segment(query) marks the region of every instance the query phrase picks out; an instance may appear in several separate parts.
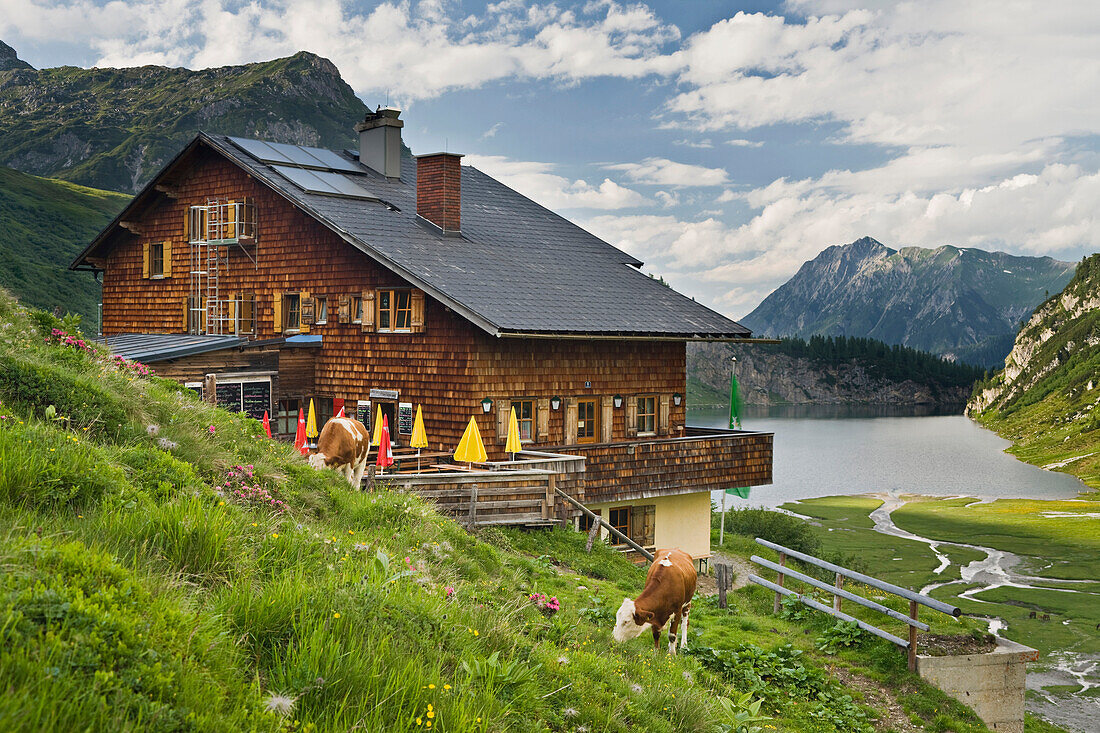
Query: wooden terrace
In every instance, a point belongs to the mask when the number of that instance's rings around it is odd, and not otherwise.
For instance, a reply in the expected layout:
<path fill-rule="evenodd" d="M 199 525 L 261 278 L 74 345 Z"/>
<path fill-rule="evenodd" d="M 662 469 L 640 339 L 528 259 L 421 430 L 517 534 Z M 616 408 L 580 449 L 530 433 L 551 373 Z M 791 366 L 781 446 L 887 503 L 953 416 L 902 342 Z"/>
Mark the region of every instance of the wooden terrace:
<path fill-rule="evenodd" d="M 518 452 L 514 460 L 455 465 L 449 453 L 421 453 L 418 471 L 415 451 L 395 451 L 395 466 L 382 475 L 366 477 L 367 482 L 376 481 L 432 500 L 445 513 L 470 526 L 499 525 L 544 526 L 559 523 L 564 527 L 581 512 L 556 496 L 557 489 L 583 503 L 617 501 L 701 492 L 772 483 L 772 433 L 687 427 L 684 436 L 564 446 L 547 450 Z"/>

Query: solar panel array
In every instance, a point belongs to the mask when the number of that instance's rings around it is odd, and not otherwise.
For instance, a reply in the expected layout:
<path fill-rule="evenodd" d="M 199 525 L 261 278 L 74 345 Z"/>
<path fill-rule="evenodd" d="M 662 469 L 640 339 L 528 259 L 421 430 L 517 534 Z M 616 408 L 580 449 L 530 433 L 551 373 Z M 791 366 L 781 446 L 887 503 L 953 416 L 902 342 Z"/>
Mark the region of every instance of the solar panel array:
<path fill-rule="evenodd" d="M 343 173 L 363 173 L 356 164 L 334 152 L 326 149 L 234 137 L 229 137 L 231 142 L 253 158 L 272 165 L 272 169 L 304 191 L 329 195 L 374 199 L 378 198 Z"/>

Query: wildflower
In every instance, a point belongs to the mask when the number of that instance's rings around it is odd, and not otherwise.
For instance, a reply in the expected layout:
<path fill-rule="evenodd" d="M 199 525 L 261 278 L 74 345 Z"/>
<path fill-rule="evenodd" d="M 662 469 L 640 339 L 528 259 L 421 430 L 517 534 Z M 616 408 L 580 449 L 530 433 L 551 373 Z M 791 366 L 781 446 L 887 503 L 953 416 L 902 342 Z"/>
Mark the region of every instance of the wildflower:
<path fill-rule="evenodd" d="M 443 687 L 444 690 L 450 690 L 451 688 L 452 687 L 448 684 L 445 684 Z"/>
<path fill-rule="evenodd" d="M 562 711 L 562 715 L 567 718 L 575 717 L 579 715 L 579 711 L 574 708 L 567 708 Z"/>
<path fill-rule="evenodd" d="M 152 436 L 156 436 L 159 432 L 159 426 L 155 424 L 151 424 L 146 427 L 146 431 L 148 435 Z"/>
<path fill-rule="evenodd" d="M 334 613 L 333 618 L 338 619 L 342 616 L 341 615 L 339 612 L 335 612 L 337 613 Z"/>
<path fill-rule="evenodd" d="M 435 687 L 436 687 L 434 683 L 430 683 L 428 686 L 429 689 L 435 689 Z M 430 710 L 430 706 L 429 704 L 429 708 Z"/>
<path fill-rule="evenodd" d="M 266 699 L 265 704 L 266 710 L 284 716 L 289 716 L 293 711 L 296 699 L 282 694 L 272 694 Z"/>
<path fill-rule="evenodd" d="M 273 533 L 272 536 L 272 538 L 276 538 L 276 539 L 280 536 L 276 533 Z"/>
<path fill-rule="evenodd" d="M 448 585 L 445 589 L 445 598 L 449 601 L 455 593 L 454 587 Z"/>
<path fill-rule="evenodd" d="M 210 424 L 207 429 L 209 434 L 212 436 L 216 434 L 216 430 L 214 425 Z"/>
<path fill-rule="evenodd" d="M 563 655 L 558 657 L 557 662 L 562 665 L 569 664 L 569 659 L 565 656 Z"/>
<path fill-rule="evenodd" d="M 642 685 L 635 683 L 631 685 L 631 690 L 636 694 L 640 694 L 644 691 Z"/>

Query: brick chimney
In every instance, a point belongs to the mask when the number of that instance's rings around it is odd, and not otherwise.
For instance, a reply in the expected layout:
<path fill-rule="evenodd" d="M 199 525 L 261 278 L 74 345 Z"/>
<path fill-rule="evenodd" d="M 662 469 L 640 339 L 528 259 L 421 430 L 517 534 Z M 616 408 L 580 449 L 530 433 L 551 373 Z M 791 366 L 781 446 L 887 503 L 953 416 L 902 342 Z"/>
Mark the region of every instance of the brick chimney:
<path fill-rule="evenodd" d="M 461 155 L 450 153 L 435 153 L 417 156 L 417 214 L 440 228 L 446 233 L 459 233 L 461 228 L 461 168 L 460 163 Z"/>
<path fill-rule="evenodd" d="M 359 134 L 359 159 L 362 164 L 391 179 L 399 179 L 401 172 L 401 154 L 402 148 L 401 129 L 404 123 L 399 118 L 400 110 L 380 107 L 375 112 L 367 114 L 361 123 L 356 124 L 355 129 Z"/>

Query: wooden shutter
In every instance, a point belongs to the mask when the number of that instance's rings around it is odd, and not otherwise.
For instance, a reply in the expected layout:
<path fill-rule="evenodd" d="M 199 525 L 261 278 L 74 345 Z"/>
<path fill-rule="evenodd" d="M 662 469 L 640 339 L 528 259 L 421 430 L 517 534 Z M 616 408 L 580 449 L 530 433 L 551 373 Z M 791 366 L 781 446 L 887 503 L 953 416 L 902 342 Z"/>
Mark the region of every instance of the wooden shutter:
<path fill-rule="evenodd" d="M 497 416 L 497 442 L 500 444 L 506 444 L 511 403 L 506 400 L 496 400 L 495 405 Z"/>
<path fill-rule="evenodd" d="M 301 295 L 300 305 L 301 323 L 303 327 L 307 327 L 316 323 L 317 299 L 313 298 L 308 292 L 303 292 Z"/>
<path fill-rule="evenodd" d="M 190 242 L 191 222 L 191 211 L 190 207 L 185 207 L 184 212 L 183 237 L 184 242 Z"/>
<path fill-rule="evenodd" d="M 283 329 L 283 299 L 281 293 L 275 293 L 273 301 L 273 317 L 274 333 L 282 333 Z"/>
<path fill-rule="evenodd" d="M 658 432 L 661 436 L 669 434 L 670 406 L 671 396 L 666 394 L 658 397 L 659 406 L 658 409 Z"/>
<path fill-rule="evenodd" d="M 237 293 L 230 293 L 226 305 L 225 316 L 230 329 L 226 333 L 238 334 L 238 327 L 236 318 L 237 312 Z"/>
<path fill-rule="evenodd" d="M 637 409 L 638 403 L 638 399 L 636 395 L 628 395 L 626 398 L 625 424 L 627 437 L 635 437 L 638 433 L 638 413 Z"/>
<path fill-rule="evenodd" d="M 191 306 L 190 296 L 185 296 L 183 300 L 183 324 L 182 333 L 190 333 L 190 304 Z"/>
<path fill-rule="evenodd" d="M 613 396 L 602 396 L 601 401 L 600 432 L 599 439 L 602 442 L 607 443 L 612 441 L 614 414 Z"/>
<path fill-rule="evenodd" d="M 165 241 L 163 244 L 163 273 L 164 277 L 172 277 L 172 245 L 171 241 Z"/>
<path fill-rule="evenodd" d="M 151 271 L 150 262 L 150 244 L 147 242 L 142 242 L 142 278 L 146 279 L 150 278 Z"/>
<path fill-rule="evenodd" d="M 208 333 L 207 313 L 208 299 L 203 296 L 200 300 L 200 304 L 201 310 L 199 320 L 199 325 L 200 333 Z"/>
<path fill-rule="evenodd" d="M 550 399 L 538 399 L 536 408 L 537 439 L 541 442 L 549 439 Z"/>
<path fill-rule="evenodd" d="M 338 322 L 342 324 L 350 323 L 350 310 L 352 297 L 349 295 L 340 295 L 338 298 Z"/>
<path fill-rule="evenodd" d="M 569 445 L 575 444 L 577 439 L 578 425 L 578 407 L 576 398 L 566 398 L 565 403 L 564 431 L 563 440 L 564 444 Z"/>
<path fill-rule="evenodd" d="M 415 333 L 420 333 L 425 331 L 425 294 L 421 291 L 415 289 L 411 291 L 410 299 L 411 309 L 411 331 Z"/>
<path fill-rule="evenodd" d="M 237 239 L 237 229 L 236 225 L 237 217 L 237 206 L 238 202 L 235 200 L 229 200 L 226 209 L 226 215 L 223 223 L 225 227 L 223 237 L 227 239 Z"/>
<path fill-rule="evenodd" d="M 362 313 L 361 330 L 365 332 L 374 330 L 375 326 L 375 291 L 371 290 L 361 292 L 362 304 Z"/>
<path fill-rule="evenodd" d="M 299 292 L 299 333 L 304 334 L 309 333 L 309 323 L 312 323 L 312 316 L 308 324 L 304 317 L 306 300 L 312 304 L 312 299 L 309 292 Z M 312 312 L 312 306 L 310 310 Z"/>

